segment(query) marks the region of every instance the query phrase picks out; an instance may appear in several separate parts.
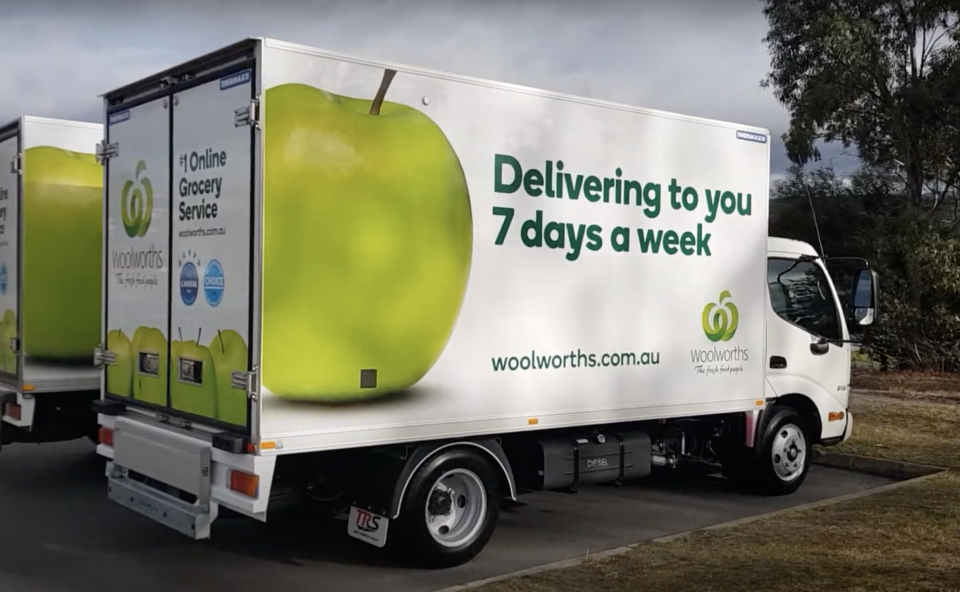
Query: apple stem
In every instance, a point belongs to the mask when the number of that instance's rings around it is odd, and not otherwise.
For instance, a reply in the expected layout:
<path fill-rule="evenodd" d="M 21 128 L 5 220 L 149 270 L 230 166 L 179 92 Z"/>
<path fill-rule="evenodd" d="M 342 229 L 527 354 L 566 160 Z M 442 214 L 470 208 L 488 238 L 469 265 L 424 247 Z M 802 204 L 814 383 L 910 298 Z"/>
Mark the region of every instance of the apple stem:
<path fill-rule="evenodd" d="M 180 340 L 181 341 L 183 340 L 182 333 L 182 328 L 178 327 L 178 332 Z"/>
<path fill-rule="evenodd" d="M 370 115 L 379 115 L 383 101 L 384 101 L 386 94 L 393 79 L 397 72 L 392 69 L 385 69 L 383 77 L 380 86 L 372 102 L 369 112 Z"/>
<path fill-rule="evenodd" d="M 221 347 L 222 353 L 225 353 L 225 350 L 221 332 L 220 330 L 217 330 L 218 336 L 220 340 Z"/>
<path fill-rule="evenodd" d="M 198 335 L 196 343 L 199 345 L 200 345 L 201 341 L 202 327 L 200 328 L 198 328 Z"/>

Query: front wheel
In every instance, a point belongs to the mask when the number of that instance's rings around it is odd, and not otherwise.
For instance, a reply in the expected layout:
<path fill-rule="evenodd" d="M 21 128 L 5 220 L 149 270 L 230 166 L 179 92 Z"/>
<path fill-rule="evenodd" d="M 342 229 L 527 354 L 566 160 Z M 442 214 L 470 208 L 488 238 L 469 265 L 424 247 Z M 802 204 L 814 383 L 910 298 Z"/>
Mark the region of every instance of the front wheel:
<path fill-rule="evenodd" d="M 492 536 L 499 513 L 500 494 L 498 477 L 486 459 L 470 449 L 453 449 L 439 454 L 421 467 L 413 477 L 397 524 L 401 535 L 398 539 L 399 549 L 411 560 L 427 567 L 438 568 L 452 567 L 466 563 L 480 553 Z"/>
<path fill-rule="evenodd" d="M 773 496 L 786 495 L 796 492 L 808 475 L 811 462 L 811 440 L 803 416 L 791 407 L 774 407 L 763 433 L 759 435 L 755 450 L 739 446 L 728 446 L 721 458 L 723 474 L 737 483 L 756 493 Z"/>
<path fill-rule="evenodd" d="M 804 418 L 794 409 L 787 407 L 776 407 L 760 439 L 756 470 L 756 484 L 761 493 L 768 495 L 786 495 L 797 491 L 806 478 L 810 468 L 812 455 L 811 442 Z"/>

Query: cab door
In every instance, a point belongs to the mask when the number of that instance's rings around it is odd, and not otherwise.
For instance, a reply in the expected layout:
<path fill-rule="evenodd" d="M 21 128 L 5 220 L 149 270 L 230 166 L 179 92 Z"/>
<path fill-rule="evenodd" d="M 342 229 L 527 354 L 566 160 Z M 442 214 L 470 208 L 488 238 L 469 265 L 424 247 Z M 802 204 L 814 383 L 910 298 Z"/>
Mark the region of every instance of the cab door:
<path fill-rule="evenodd" d="M 848 403 L 848 388 L 850 377 L 850 357 L 848 337 L 839 302 L 823 267 L 814 260 L 772 256 L 768 260 L 768 284 L 771 309 L 768 313 L 767 353 L 768 376 L 778 396 L 794 393 L 806 394 L 816 401 L 832 399 L 833 403 L 822 406 L 837 410 L 845 410 Z"/>

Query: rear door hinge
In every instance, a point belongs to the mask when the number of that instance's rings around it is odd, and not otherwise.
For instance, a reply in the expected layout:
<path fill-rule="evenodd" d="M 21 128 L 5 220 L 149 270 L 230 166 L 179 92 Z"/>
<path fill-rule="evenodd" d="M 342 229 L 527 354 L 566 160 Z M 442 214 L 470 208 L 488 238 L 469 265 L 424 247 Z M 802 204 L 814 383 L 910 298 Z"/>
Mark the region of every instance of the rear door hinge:
<path fill-rule="evenodd" d="M 260 129 L 260 98 L 257 96 L 251 100 L 249 104 L 245 107 L 234 110 L 235 116 L 234 121 L 235 127 L 251 126 L 255 129 Z"/>
<path fill-rule="evenodd" d="M 112 143 L 108 144 L 102 141 L 96 145 L 96 161 L 102 165 L 108 160 L 119 155 L 119 147 L 118 143 Z"/>
<path fill-rule="evenodd" d="M 94 349 L 94 365 L 97 367 L 102 367 L 116 364 L 116 353 L 106 349 L 100 344 Z"/>
<path fill-rule="evenodd" d="M 11 162 L 10 169 L 10 173 L 16 175 L 22 174 L 22 154 L 18 152 L 13 158 Z"/>
<path fill-rule="evenodd" d="M 256 368 L 252 371 L 233 372 L 231 376 L 232 380 L 232 387 L 238 389 L 243 390 L 247 395 L 248 399 L 256 401 L 258 397 L 258 373 Z"/>

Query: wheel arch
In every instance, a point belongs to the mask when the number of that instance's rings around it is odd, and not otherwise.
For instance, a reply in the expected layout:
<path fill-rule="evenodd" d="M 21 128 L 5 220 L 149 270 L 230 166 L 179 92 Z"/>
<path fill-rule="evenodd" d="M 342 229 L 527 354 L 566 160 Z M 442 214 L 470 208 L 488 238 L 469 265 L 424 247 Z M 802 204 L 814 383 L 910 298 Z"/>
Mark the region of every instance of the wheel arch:
<path fill-rule="evenodd" d="M 786 407 L 791 408 L 801 415 L 807 423 L 806 427 L 810 432 L 811 444 L 819 444 L 822 438 L 822 422 L 820 409 L 810 397 L 799 393 L 789 393 L 775 399 L 764 413 L 756 432 L 758 437 L 765 432 L 769 418 L 773 415 L 773 409 L 777 407 Z"/>
<path fill-rule="evenodd" d="M 501 491 L 507 492 L 510 500 L 517 501 L 517 493 L 515 481 L 511 465 L 498 440 L 494 439 L 485 440 L 466 440 L 438 443 L 419 444 L 407 458 L 396 484 L 390 503 L 389 516 L 392 520 L 398 518 L 411 481 L 418 470 L 432 459 L 444 452 L 457 449 L 471 450 L 478 453 L 490 463 L 499 477 Z"/>

